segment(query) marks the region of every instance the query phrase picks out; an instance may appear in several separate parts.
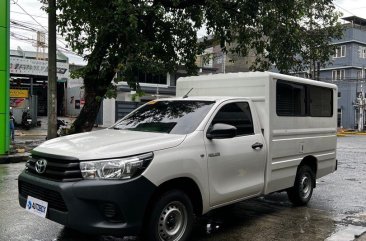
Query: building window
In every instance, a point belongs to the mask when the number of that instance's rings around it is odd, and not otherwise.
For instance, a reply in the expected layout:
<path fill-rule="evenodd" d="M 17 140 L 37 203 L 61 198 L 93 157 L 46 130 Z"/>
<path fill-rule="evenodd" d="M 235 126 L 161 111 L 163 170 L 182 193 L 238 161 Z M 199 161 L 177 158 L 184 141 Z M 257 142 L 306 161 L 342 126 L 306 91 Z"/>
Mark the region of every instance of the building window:
<path fill-rule="evenodd" d="M 332 79 L 335 80 L 343 80 L 345 77 L 345 70 L 343 69 L 339 69 L 341 70 L 333 70 L 332 73 Z"/>
<path fill-rule="evenodd" d="M 138 75 L 139 83 L 154 84 L 158 84 L 167 85 L 167 76 L 163 74 L 153 74 L 141 72 L 138 72 Z"/>
<path fill-rule="evenodd" d="M 360 58 L 364 58 L 365 60 L 366 56 L 366 47 L 364 46 L 360 46 L 359 49 L 359 56 Z"/>
<path fill-rule="evenodd" d="M 335 58 L 339 58 L 347 56 L 346 55 L 346 45 L 340 45 L 342 46 L 338 46 L 335 50 L 335 53 L 333 57 Z"/>
<path fill-rule="evenodd" d="M 362 79 L 362 71 L 357 71 L 357 79 Z"/>
<path fill-rule="evenodd" d="M 213 47 L 210 48 L 206 49 L 205 49 L 204 53 L 201 55 L 202 67 L 206 67 L 211 68 L 213 67 L 214 55 L 213 57 L 214 50 L 213 52 Z"/>

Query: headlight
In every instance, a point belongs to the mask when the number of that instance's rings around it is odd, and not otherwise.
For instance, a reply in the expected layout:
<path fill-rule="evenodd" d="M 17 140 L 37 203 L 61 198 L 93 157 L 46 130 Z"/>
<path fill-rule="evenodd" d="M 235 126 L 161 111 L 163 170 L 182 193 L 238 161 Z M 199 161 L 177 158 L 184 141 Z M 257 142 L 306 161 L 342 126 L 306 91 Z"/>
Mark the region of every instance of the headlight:
<path fill-rule="evenodd" d="M 153 158 L 153 153 L 149 153 L 125 158 L 117 158 L 104 160 L 80 162 L 81 173 L 84 179 L 129 179 L 137 176 L 141 174 L 146 168 L 149 164 Z"/>

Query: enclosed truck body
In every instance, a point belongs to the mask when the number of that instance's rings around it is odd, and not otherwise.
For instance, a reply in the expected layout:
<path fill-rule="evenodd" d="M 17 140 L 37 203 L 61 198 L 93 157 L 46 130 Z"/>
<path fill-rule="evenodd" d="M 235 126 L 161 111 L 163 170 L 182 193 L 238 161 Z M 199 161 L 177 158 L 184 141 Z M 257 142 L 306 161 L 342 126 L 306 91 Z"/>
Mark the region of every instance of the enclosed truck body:
<path fill-rule="evenodd" d="M 317 179 L 334 171 L 336 166 L 337 100 L 338 93 L 337 85 L 269 72 L 250 72 L 248 73 L 235 73 L 188 77 L 179 79 L 177 86 L 177 96 L 182 96 L 192 89 L 188 96 L 218 96 L 245 97 L 253 101 L 267 147 L 266 183 L 262 193 L 266 194 L 291 187 L 294 182 L 297 167 L 304 158 L 316 158 Z"/>

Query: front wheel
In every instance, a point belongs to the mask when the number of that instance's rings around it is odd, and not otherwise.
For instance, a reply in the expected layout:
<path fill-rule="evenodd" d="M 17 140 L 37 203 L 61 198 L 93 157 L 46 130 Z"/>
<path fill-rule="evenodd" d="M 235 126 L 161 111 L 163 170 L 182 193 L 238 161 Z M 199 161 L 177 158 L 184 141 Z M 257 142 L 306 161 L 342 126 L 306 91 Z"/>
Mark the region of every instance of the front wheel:
<path fill-rule="evenodd" d="M 309 166 L 303 165 L 305 166 L 300 166 L 297 172 L 294 185 L 293 187 L 287 190 L 288 197 L 291 202 L 295 205 L 298 206 L 302 206 L 307 204 L 310 200 L 312 195 L 315 182 L 315 175 L 312 170 Z"/>
<path fill-rule="evenodd" d="M 144 240 L 159 241 L 183 241 L 188 240 L 188 238 L 192 229 L 193 219 L 193 209 L 192 204 L 188 196 L 183 192 L 179 190 L 173 190 L 165 193 L 156 201 L 154 206 L 146 228 L 147 232 L 143 234 Z"/>

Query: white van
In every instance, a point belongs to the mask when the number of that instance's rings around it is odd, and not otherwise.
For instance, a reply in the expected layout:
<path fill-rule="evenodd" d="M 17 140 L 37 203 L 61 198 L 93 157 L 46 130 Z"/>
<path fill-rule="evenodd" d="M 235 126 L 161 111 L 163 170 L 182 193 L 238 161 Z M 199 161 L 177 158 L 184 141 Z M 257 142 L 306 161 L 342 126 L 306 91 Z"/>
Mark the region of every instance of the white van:
<path fill-rule="evenodd" d="M 83 232 L 118 235 L 140 235 L 147 240 L 169 240 L 180 241 L 188 239 L 195 216 L 204 214 L 215 208 L 250 198 L 278 191 L 287 191 L 290 201 L 297 205 L 305 205 L 311 198 L 317 179 L 335 171 L 337 167 L 336 154 L 336 137 L 337 89 L 335 85 L 279 74 L 254 72 L 245 73 L 222 74 L 181 78 L 177 82 L 177 98 L 150 101 L 116 123 L 113 127 L 99 131 L 68 136 L 48 141 L 35 148 L 25 170 L 19 177 L 19 202 L 26 210 Z"/>

